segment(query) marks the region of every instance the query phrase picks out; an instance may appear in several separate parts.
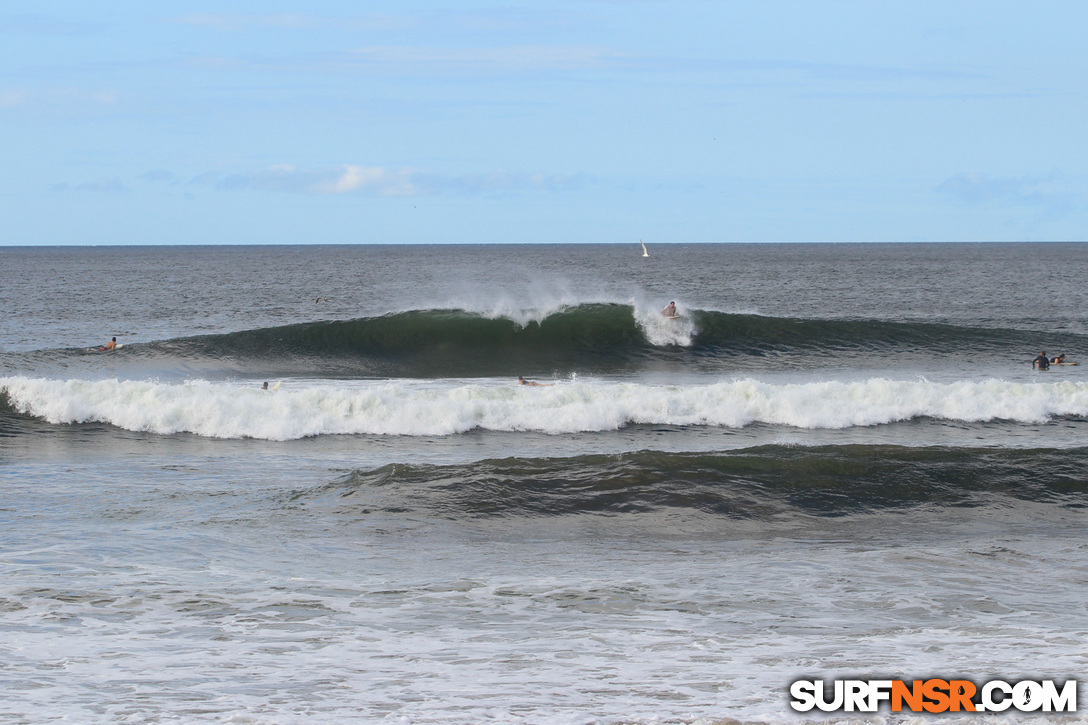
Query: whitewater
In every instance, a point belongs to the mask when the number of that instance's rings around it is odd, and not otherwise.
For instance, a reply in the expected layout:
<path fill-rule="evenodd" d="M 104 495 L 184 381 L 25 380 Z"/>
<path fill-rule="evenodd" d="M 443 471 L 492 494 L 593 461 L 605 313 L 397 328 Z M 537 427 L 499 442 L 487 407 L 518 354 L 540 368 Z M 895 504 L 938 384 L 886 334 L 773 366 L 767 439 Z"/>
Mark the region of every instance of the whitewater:
<path fill-rule="evenodd" d="M 12 410 L 57 424 L 107 423 L 129 431 L 145 431 L 163 435 L 186 432 L 214 438 L 252 438 L 283 441 L 310 436 L 362 434 L 420 436 L 453 435 L 477 429 L 496 431 L 531 431 L 552 434 L 615 430 L 634 424 L 739 428 L 755 423 L 810 429 L 834 429 L 885 424 L 923 418 L 972 423 L 1003 420 L 1024 423 L 1044 423 L 1061 416 L 1088 416 L 1088 382 L 1023 383 L 995 380 L 942 383 L 880 379 L 774 384 L 751 379 L 695 385 L 656 385 L 602 381 L 555 381 L 539 387 L 519 386 L 508 381 L 444 382 L 401 380 L 354 384 L 302 382 L 271 392 L 247 384 L 194 381 L 174 384 L 149 381 L 17 379 L 0 377 L 0 385 Z"/>

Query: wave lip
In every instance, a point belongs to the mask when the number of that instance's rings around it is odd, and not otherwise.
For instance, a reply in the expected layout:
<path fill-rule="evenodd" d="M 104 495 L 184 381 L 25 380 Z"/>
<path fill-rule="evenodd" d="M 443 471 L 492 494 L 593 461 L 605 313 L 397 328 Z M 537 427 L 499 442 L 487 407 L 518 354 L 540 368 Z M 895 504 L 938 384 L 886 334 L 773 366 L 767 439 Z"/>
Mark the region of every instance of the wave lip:
<path fill-rule="evenodd" d="M 162 434 L 191 433 L 207 437 L 288 440 L 312 436 L 352 434 L 431 436 L 454 435 L 476 429 L 499 431 L 529 431 L 557 434 L 614 430 L 637 424 L 739 428 L 756 423 L 807 429 L 840 429 L 927 418 L 967 422 L 1006 420 L 1035 425 L 1059 416 L 1088 416 L 1088 382 L 1020 383 L 998 380 L 946 383 L 875 378 L 854 382 L 767 383 L 749 379 L 702 385 L 652 385 L 636 383 L 560 382 L 550 387 L 532 388 L 497 382 L 437 384 L 408 380 L 349 385 L 289 385 L 275 393 L 233 383 L 194 382 L 175 384 L 146 381 L 93 381 L 11 377 L 0 378 L 3 400 L 0 409 L 60 424 L 99 422 L 130 430 Z"/>

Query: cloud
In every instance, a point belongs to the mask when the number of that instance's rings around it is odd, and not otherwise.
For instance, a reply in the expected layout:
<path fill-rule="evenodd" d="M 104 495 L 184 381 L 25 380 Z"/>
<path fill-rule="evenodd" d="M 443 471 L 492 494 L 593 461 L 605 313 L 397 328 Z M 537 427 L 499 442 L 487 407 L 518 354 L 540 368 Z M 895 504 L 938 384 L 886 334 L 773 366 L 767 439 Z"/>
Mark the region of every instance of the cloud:
<path fill-rule="evenodd" d="M 528 9 L 490 8 L 471 10 L 458 8 L 428 12 L 413 10 L 400 14 L 378 13 L 366 13 L 354 15 L 330 15 L 287 13 L 252 14 L 238 13 L 193 13 L 166 18 L 167 22 L 225 32 L 234 32 L 268 28 L 275 29 L 298 30 L 376 31 L 411 30 L 422 32 L 438 32 L 447 38 L 451 32 L 470 34 L 537 30 L 545 26 L 569 26 L 570 19 L 556 20 L 553 15 L 545 11 Z"/>
<path fill-rule="evenodd" d="M 111 105 L 118 101 L 119 95 L 117 91 L 111 90 L 92 91 L 73 88 L 42 88 L 31 90 L 19 88 L 0 90 L 0 109 L 52 107 L 56 108 L 71 107 L 96 108 Z"/>
<path fill-rule="evenodd" d="M 346 29 L 355 31 L 364 30 L 385 30 L 412 25 L 414 21 L 408 18 L 377 14 L 368 15 L 360 17 L 330 17 L 293 13 L 267 14 L 241 14 L 195 13 L 169 18 L 168 22 L 175 24 L 207 28 L 225 32 L 233 32 L 264 28 L 294 30 L 309 29 Z"/>
<path fill-rule="evenodd" d="M 319 24 L 315 17 L 295 14 L 255 15 L 197 13 L 172 18 L 168 21 L 175 24 L 199 26 L 226 31 L 232 31 L 255 27 L 292 28 L 300 28 L 313 27 Z"/>
<path fill-rule="evenodd" d="M 1058 187 L 1053 178 L 1047 179 L 1032 177 L 991 177 L 987 175 L 975 173 L 966 173 L 954 176 L 944 181 L 937 187 L 938 191 L 955 200 L 968 203 L 981 203 L 991 201 L 1010 201 L 1029 204 L 1036 204 L 1063 192 Z"/>
<path fill-rule="evenodd" d="M 949 178 L 936 187 L 936 191 L 952 201 L 969 205 L 984 205 L 989 204 L 1014 205 L 1039 209 L 1049 216 L 1062 216 L 1079 208 L 1085 208 L 1085 194 L 1083 186 L 1078 187 L 1069 181 L 1054 175 L 1047 177 L 996 177 L 975 173 L 964 173 Z"/>
<path fill-rule="evenodd" d="M 19 14 L 0 17 L 0 33 L 27 35 L 75 36 L 92 34 L 100 31 L 104 26 L 100 25 L 62 20 L 41 14 Z"/>
<path fill-rule="evenodd" d="M 437 193 L 445 192 L 469 195 L 504 193 L 522 191 L 560 192 L 574 190 L 585 185 L 588 179 L 584 174 L 571 175 L 545 174 L 516 174 L 505 172 L 495 172 L 489 174 L 467 175 L 452 177 L 431 177 L 428 186 Z"/>
<path fill-rule="evenodd" d="M 581 175 L 575 176 L 497 172 L 485 174 L 451 175 L 435 174 L 409 168 L 394 169 L 383 167 L 346 164 L 336 168 L 300 169 L 290 165 L 278 165 L 254 172 L 221 176 L 208 173 L 190 181 L 226 190 L 254 190 L 319 195 L 359 195 L 389 197 L 413 197 L 448 193 L 466 195 L 505 193 L 521 191 L 566 191 L 581 186 L 586 179 Z"/>
<path fill-rule="evenodd" d="M 381 167 L 370 167 L 347 165 L 333 169 L 300 169 L 290 165 L 278 165 L 254 172 L 235 174 L 216 179 L 209 179 L 217 188 L 273 191 L 319 195 L 357 193 L 381 196 L 410 196 L 419 194 L 421 190 L 412 180 L 416 173 L 410 170 L 392 170 Z"/>
<path fill-rule="evenodd" d="M 316 184 L 313 188 L 316 193 L 333 194 L 340 194 L 352 192 L 375 193 L 387 196 L 416 196 L 422 190 L 413 179 L 417 174 L 410 170 L 391 171 L 380 167 L 366 167 L 346 164 L 339 173 L 329 180 Z"/>
<path fill-rule="evenodd" d="M 166 22 L 222 32 L 277 30 L 305 33 L 334 31 L 354 33 L 358 37 L 385 38 L 434 38 L 435 44 L 393 45 L 364 45 L 345 51 L 336 49 L 293 56 L 269 51 L 231 58 L 188 56 L 185 61 L 198 67 L 229 69 L 243 68 L 273 72 L 357 72 L 387 74 L 467 74 L 606 69 L 645 75 L 701 73 L 708 77 L 699 82 L 791 85 L 820 83 L 894 83 L 897 87 L 913 81 L 984 80 L 988 77 L 973 69 L 946 65 L 814 62 L 790 57 L 747 57 L 734 55 L 728 45 L 708 54 L 689 49 L 670 56 L 596 45 L 494 45 L 503 38 L 539 36 L 542 27 L 570 33 L 585 19 L 534 8 L 490 8 L 473 10 L 449 9 L 388 14 L 328 15 L 300 13 L 192 13 L 166 18 Z M 664 4 L 668 0 L 598 0 L 598 2 Z M 951 32 L 947 27 L 933 32 Z"/>
<path fill-rule="evenodd" d="M 430 173 L 415 169 L 345 164 L 337 167 L 304 169 L 289 165 L 278 165 L 247 173 L 223 174 L 219 172 L 205 172 L 189 179 L 186 186 L 202 186 L 224 191 L 245 190 L 323 196 L 419 197 L 446 194 L 470 196 L 504 194 L 522 192 L 564 192 L 581 187 L 587 180 L 585 175 L 523 174 L 500 171 L 484 174 L 447 175 Z M 73 192 L 127 193 L 131 190 L 117 177 L 103 177 L 94 181 L 73 184 L 65 182 L 51 186 L 55 192 Z M 179 181 L 175 172 L 155 168 L 136 177 L 139 181 L 177 185 Z"/>
<path fill-rule="evenodd" d="M 191 185 L 214 185 L 223 175 L 219 172 L 205 172 L 190 179 L 188 183 Z"/>
<path fill-rule="evenodd" d="M 640 60 L 616 50 L 597 46 L 554 46 L 535 45 L 479 48 L 449 48 L 418 46 L 376 46 L 343 51 L 308 54 L 302 56 L 266 55 L 233 56 L 225 55 L 190 55 L 181 62 L 187 67 L 213 71 L 261 71 L 269 73 L 335 73 L 384 75 L 457 76 L 507 75 L 541 71 L 561 71 L 626 68 L 634 70 L 653 65 L 648 61 Z"/>
<path fill-rule="evenodd" d="M 120 179 L 113 177 L 103 177 L 94 181 L 81 183 L 73 185 L 66 183 L 57 184 L 51 188 L 55 191 L 101 192 L 106 193 L 125 193 L 129 191 Z"/>
<path fill-rule="evenodd" d="M 959 174 L 944 181 L 937 187 L 938 191 L 955 200 L 968 203 L 976 203 L 999 199 L 1022 197 L 1027 189 L 1032 185 L 1032 180 L 1025 178 L 993 178 L 980 174 Z"/>
<path fill-rule="evenodd" d="M 144 181 L 159 182 L 176 183 L 176 178 L 175 174 L 166 170 L 156 169 L 147 172 L 139 176 L 139 179 Z"/>
<path fill-rule="evenodd" d="M 423 45 L 374 45 L 302 54 L 267 52 L 238 55 L 190 55 L 177 62 L 202 70 L 236 72 L 240 70 L 271 73 L 361 74 L 379 76 L 466 77 L 474 79 L 551 72 L 587 73 L 596 72 L 624 73 L 640 79 L 672 77 L 685 84 L 801 89 L 811 98 L 837 97 L 875 99 L 892 98 L 1006 98 L 1044 95 L 1040 92 L 1013 94 L 1000 88 L 990 91 L 980 90 L 968 95 L 960 87 L 946 88 L 948 82 L 988 83 L 991 77 L 970 69 L 939 66 L 902 66 L 871 64 L 825 63 L 777 59 L 748 60 L 700 55 L 654 55 L 603 45 Z"/>
<path fill-rule="evenodd" d="M 7 108 L 13 108 L 27 104 L 29 100 L 29 94 L 24 90 L 2 90 L 0 93 L 0 109 Z"/>
<path fill-rule="evenodd" d="M 556 46 L 534 45 L 478 48 L 453 48 L 382 46 L 356 49 L 342 56 L 346 62 L 364 65 L 396 66 L 409 68 L 476 69 L 490 68 L 502 71 L 571 69 L 611 64 L 628 58 L 627 54 L 608 48 L 596 46 Z"/>

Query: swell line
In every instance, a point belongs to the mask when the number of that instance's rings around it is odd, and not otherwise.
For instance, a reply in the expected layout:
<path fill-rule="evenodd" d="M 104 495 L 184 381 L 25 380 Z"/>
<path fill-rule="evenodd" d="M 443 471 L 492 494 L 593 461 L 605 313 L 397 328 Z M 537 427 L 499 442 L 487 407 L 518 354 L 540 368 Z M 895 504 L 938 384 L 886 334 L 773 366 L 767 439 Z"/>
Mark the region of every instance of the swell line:
<path fill-rule="evenodd" d="M 1082 508 L 1088 504 L 1088 449 L 1052 450 L 1008 450 L 848 445 L 811 448 L 767 446 L 735 452 L 710 454 L 645 452 L 555 459 L 512 458 L 487 460 L 465 465 L 388 465 L 374 470 L 358 470 L 320 489 L 295 493 L 294 498 L 321 501 L 343 513 L 418 512 L 445 518 L 538 517 L 544 516 L 652 514 L 682 509 L 738 520 L 774 521 L 793 516 L 838 517 L 915 507 L 956 508 L 1000 505 L 1013 500 Z"/>
<path fill-rule="evenodd" d="M 666 320 L 655 310 L 643 310 L 631 304 L 599 303 L 563 308 L 527 322 L 458 310 L 417 310 L 349 320 L 323 321 L 134 344 L 107 355 L 85 350 L 43 351 L 11 360 L 15 370 L 53 365 L 91 365 L 113 369 L 144 366 L 153 369 L 188 366 L 253 375 L 439 378 L 579 373 L 621 374 L 664 365 L 703 372 L 755 369 L 772 359 L 778 365 L 848 364 L 876 357 L 922 360 L 960 356 L 966 359 L 1020 356 L 1026 361 L 1036 353 L 1040 335 L 1029 331 L 976 328 L 927 323 L 783 318 L 692 309 L 677 320 Z M 1088 348 L 1088 337 L 1070 334 L 1046 336 L 1050 345 L 1072 351 Z"/>

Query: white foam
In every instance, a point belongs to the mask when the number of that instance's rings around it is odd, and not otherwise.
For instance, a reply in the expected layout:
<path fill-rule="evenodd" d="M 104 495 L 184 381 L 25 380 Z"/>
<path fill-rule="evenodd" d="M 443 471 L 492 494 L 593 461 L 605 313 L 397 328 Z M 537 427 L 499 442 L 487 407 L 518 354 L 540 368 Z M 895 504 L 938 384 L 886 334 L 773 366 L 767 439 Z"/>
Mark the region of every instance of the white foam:
<path fill-rule="evenodd" d="M 637 301 L 632 301 L 635 320 L 650 343 L 655 346 L 668 346 L 673 345 L 687 347 L 691 345 L 696 328 L 690 315 L 677 318 L 669 318 L 664 316 L 661 310 Z M 685 307 L 681 305 L 678 310 L 683 311 Z"/>
<path fill-rule="evenodd" d="M 970 422 L 1005 420 L 1034 425 L 1062 415 L 1088 415 L 1088 382 L 1021 383 L 995 379 L 947 383 L 883 379 L 776 384 L 749 379 L 697 385 L 652 385 L 636 383 L 570 381 L 547 387 L 521 387 L 506 381 L 379 381 L 291 383 L 276 393 L 237 383 L 128 381 L 0 377 L 0 384 L 17 410 L 56 423 L 104 422 L 129 430 L 167 434 L 187 432 L 209 437 L 287 440 L 327 434 L 452 435 L 475 429 L 561 433 L 615 430 L 630 424 L 694 425 L 739 428 L 756 422 L 805 429 L 837 429 L 884 424 L 924 417 Z"/>

